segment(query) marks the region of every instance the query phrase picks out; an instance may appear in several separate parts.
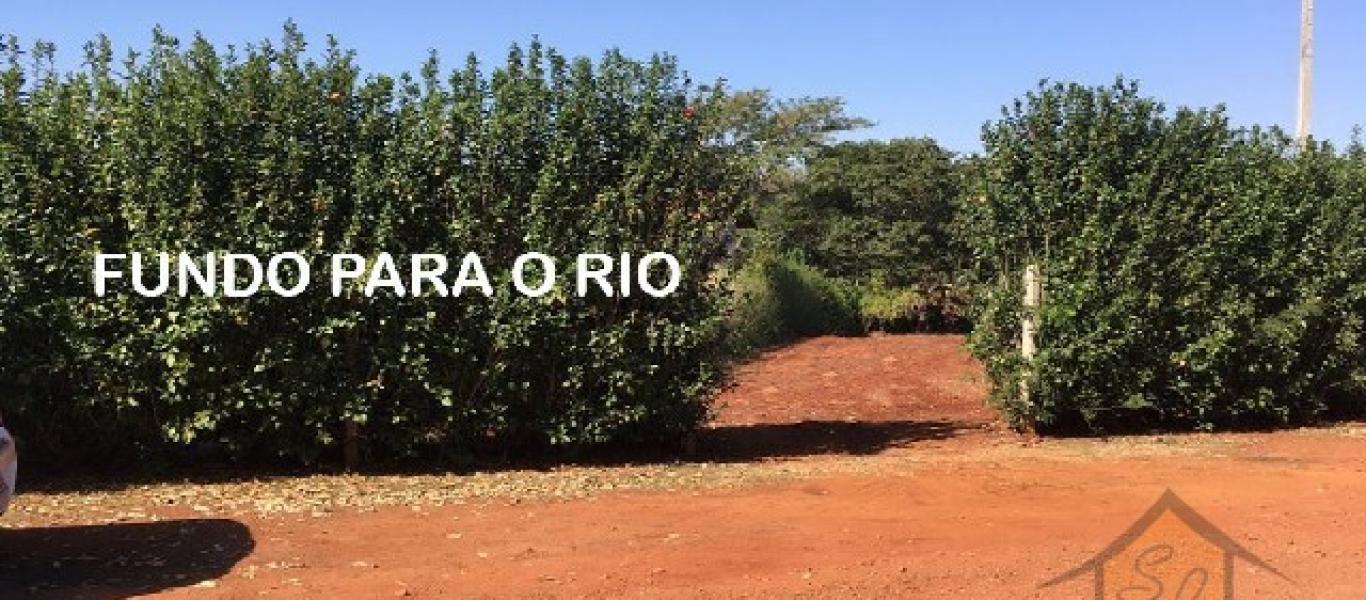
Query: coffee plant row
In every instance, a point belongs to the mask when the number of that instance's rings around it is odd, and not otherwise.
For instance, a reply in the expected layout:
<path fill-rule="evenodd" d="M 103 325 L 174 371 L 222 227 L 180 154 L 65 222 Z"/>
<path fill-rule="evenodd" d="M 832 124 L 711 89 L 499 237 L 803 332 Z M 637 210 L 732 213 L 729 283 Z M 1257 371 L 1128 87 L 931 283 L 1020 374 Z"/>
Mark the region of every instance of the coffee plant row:
<path fill-rule="evenodd" d="M 49 45 L 24 51 L 13 38 L 4 43 L 0 98 L 0 410 L 22 436 L 33 470 L 188 456 L 334 461 L 346 431 L 372 461 L 676 438 L 698 426 L 717 375 L 713 351 L 722 294 L 709 277 L 737 208 L 741 178 L 728 146 L 706 127 L 719 88 L 694 87 L 667 55 L 640 62 L 609 51 L 598 60 L 568 59 L 537 43 L 510 50 L 505 62 L 486 72 L 475 58 L 445 73 L 434 56 L 414 75 L 363 74 L 352 53 L 332 42 L 314 51 L 291 25 L 279 41 L 223 51 L 198 38 L 186 45 L 158 30 L 149 49 L 116 60 L 107 39 L 88 44 L 82 70 L 59 74 Z M 96 297 L 90 277 L 97 253 L 323 255 L 349 253 L 361 256 L 478 253 L 498 293 L 461 298 L 364 293 L 361 282 L 334 296 L 326 286 L 312 286 L 293 297 L 111 293 Z M 667 252 L 682 265 L 677 287 L 665 299 L 646 294 L 580 296 L 562 286 L 537 297 L 505 292 L 515 257 L 542 252 L 567 269 L 581 252 L 617 256 Z"/>
<path fill-rule="evenodd" d="M 984 129 L 985 154 L 959 216 L 976 264 L 973 348 L 986 364 L 998 402 L 1018 424 L 1049 430 L 1265 426 L 1314 420 L 1335 409 L 1360 409 L 1366 400 L 1366 154 L 1357 142 L 1343 153 L 1313 142 L 1301 148 L 1277 131 L 1232 128 L 1222 109 L 1169 111 L 1125 81 L 1106 87 L 1046 84 L 1018 101 Z M 1043 273 L 1042 302 L 1037 315 L 1039 352 L 1031 362 L 1022 361 L 1019 343 L 1023 311 L 1021 274 L 1031 262 Z"/>

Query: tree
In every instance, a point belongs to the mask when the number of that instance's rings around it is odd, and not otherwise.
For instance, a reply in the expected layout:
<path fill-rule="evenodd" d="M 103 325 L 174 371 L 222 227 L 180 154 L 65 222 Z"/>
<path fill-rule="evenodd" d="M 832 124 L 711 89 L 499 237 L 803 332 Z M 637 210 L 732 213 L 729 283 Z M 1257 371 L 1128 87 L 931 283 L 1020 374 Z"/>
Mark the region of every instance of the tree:
<path fill-rule="evenodd" d="M 766 88 L 732 91 L 722 83 L 711 89 L 713 93 L 709 100 L 705 127 L 714 144 L 727 148 L 735 160 L 751 173 L 751 198 L 756 206 L 765 199 L 789 189 L 801 179 L 803 164 L 829 144 L 836 134 L 870 126 L 870 121 L 845 114 L 844 100 L 836 97 L 807 97 L 792 99 L 776 99 Z"/>
<path fill-rule="evenodd" d="M 950 281 L 955 262 L 955 245 L 948 231 L 958 187 L 954 155 L 929 139 L 901 139 L 892 141 L 846 142 L 819 150 L 805 165 L 805 177 L 792 189 L 760 209 L 759 238 L 778 251 L 795 253 L 830 275 L 861 283 L 879 282 L 893 287 Z"/>

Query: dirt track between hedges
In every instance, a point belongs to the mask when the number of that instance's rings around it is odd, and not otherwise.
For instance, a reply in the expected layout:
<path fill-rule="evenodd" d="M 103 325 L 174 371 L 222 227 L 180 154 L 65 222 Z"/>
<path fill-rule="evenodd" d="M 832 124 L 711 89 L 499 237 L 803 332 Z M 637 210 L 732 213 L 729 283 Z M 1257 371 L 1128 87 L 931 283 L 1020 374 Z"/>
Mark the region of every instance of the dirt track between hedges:
<path fill-rule="evenodd" d="M 985 382 L 955 336 L 819 338 L 769 353 L 740 371 L 736 386 L 723 394 L 715 423 L 701 437 L 695 463 L 564 468 L 541 472 L 380 479 L 317 477 L 247 486 L 163 484 L 97 494 L 53 491 L 22 496 L 0 533 L 0 598 L 120 598 L 143 592 L 167 598 L 729 597 L 1089 598 L 1091 582 L 1083 578 L 1041 590 L 1039 584 L 1081 563 L 1113 541 L 1168 488 L 1288 579 L 1240 562 L 1235 567 L 1236 598 L 1362 598 L 1366 592 L 1366 425 L 1260 433 L 1030 441 L 1009 432 L 983 405 Z M 337 494 L 367 495 L 370 502 L 343 501 Z M 285 497 L 280 511 L 266 499 L 271 492 Z M 288 501 L 307 502 L 306 511 L 288 511 Z"/>

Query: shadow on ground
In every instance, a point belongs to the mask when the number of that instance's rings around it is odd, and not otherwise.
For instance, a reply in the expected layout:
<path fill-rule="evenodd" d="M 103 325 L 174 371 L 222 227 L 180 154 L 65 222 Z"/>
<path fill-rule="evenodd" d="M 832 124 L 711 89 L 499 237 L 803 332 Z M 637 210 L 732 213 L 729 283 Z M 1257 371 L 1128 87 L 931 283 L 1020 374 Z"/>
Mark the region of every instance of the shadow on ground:
<path fill-rule="evenodd" d="M 918 442 L 948 439 L 969 432 L 983 430 L 983 424 L 940 420 L 921 421 L 887 421 L 865 422 L 830 421 L 806 421 L 791 423 L 711 426 L 699 432 L 697 452 L 692 460 L 746 461 L 828 454 L 871 455 L 893 448 L 906 446 Z"/>
<path fill-rule="evenodd" d="M 383 475 L 464 474 L 489 471 L 550 470 L 567 466 L 607 467 L 663 463 L 744 462 L 821 455 L 872 455 L 889 449 L 991 430 L 990 423 L 948 420 L 851 421 L 815 420 L 801 422 L 709 425 L 697 432 L 695 448 L 673 441 L 644 441 L 591 448 L 545 448 L 546 455 L 537 458 L 483 457 L 453 463 L 437 461 L 406 466 L 366 465 L 361 474 Z M 344 473 L 338 468 L 289 469 L 243 465 L 215 467 L 199 466 L 192 470 L 176 469 L 162 472 L 45 478 L 27 483 L 23 490 L 56 493 L 116 492 L 134 485 L 172 482 L 203 484 L 233 483 L 245 480 L 259 481 Z M 0 536 L 0 549 L 5 545 Z"/>
<path fill-rule="evenodd" d="M 0 599 L 111 600 L 128 598 L 172 588 L 188 586 L 222 576 L 251 552 L 255 545 L 248 529 L 238 521 L 219 519 L 192 519 L 142 523 L 118 523 L 105 525 L 41 527 L 18 529 L 0 529 Z"/>

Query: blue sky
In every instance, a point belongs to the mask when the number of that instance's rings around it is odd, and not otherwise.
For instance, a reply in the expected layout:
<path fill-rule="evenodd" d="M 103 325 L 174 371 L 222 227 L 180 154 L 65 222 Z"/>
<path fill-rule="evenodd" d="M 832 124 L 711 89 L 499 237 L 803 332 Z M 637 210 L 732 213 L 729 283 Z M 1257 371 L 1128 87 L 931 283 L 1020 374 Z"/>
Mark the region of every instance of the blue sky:
<path fill-rule="evenodd" d="M 742 87 L 766 87 L 783 96 L 834 95 L 845 97 L 852 112 L 878 123 L 856 137 L 880 138 L 930 135 L 956 151 L 975 151 L 981 124 L 997 114 L 999 107 L 1045 78 L 1107 83 L 1120 73 L 1141 81 L 1146 92 L 1174 105 L 1226 104 L 1236 123 L 1294 126 L 1299 0 L 958 1 L 846 2 L 715 2 L 698 0 L 663 3 L 627 2 L 370 2 L 73 2 L 69 3 L 7 2 L 0 10 L 0 32 L 57 42 L 65 66 L 77 65 L 80 45 L 98 32 L 108 33 L 119 46 L 145 46 L 152 26 L 159 23 L 184 38 L 199 30 L 216 43 L 243 43 L 277 35 L 285 18 L 294 18 L 314 42 L 331 32 L 357 51 L 365 69 L 390 72 L 415 68 L 433 48 L 453 63 L 472 50 L 489 59 L 501 58 L 508 44 L 536 35 L 567 54 L 593 54 L 613 45 L 640 57 L 655 51 L 670 51 L 700 81 L 722 76 Z M 1366 7 L 1362 0 L 1317 0 L 1314 133 L 1344 143 L 1354 124 L 1366 122 Z"/>

